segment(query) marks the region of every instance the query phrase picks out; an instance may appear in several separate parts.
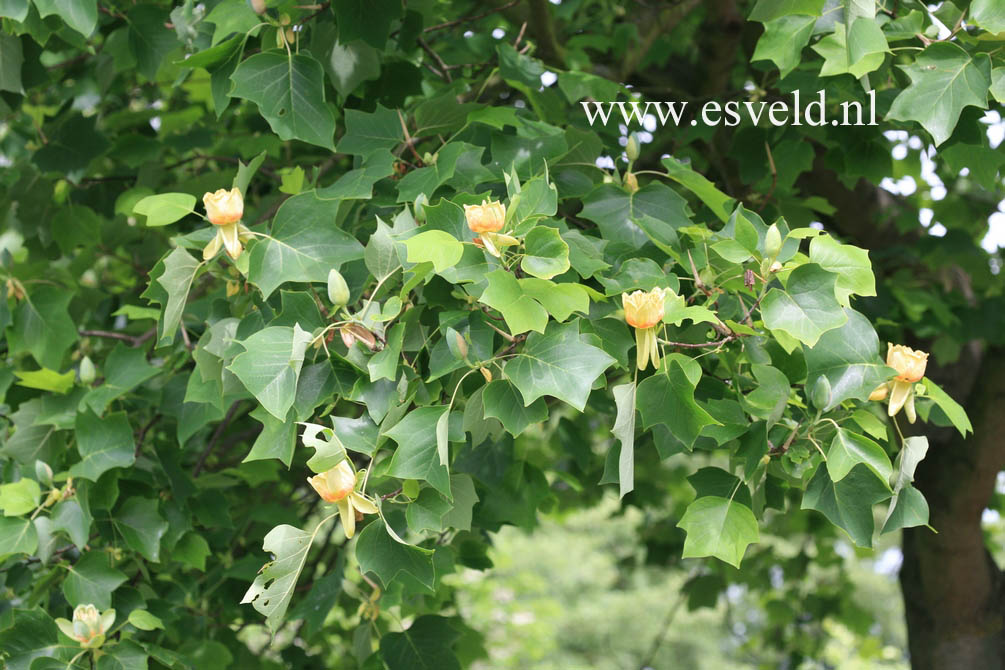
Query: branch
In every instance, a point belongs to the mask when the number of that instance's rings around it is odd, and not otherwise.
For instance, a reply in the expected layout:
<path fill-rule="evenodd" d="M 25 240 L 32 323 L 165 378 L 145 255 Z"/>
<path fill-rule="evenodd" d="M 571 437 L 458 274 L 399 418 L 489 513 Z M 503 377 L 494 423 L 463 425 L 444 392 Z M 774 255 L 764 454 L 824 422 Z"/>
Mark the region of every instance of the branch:
<path fill-rule="evenodd" d="M 512 7 L 520 3 L 523 0 L 512 0 L 512 1 L 483 13 L 466 17 L 427 27 L 422 32 L 427 33 L 437 31 L 449 28 L 466 23 L 473 22 Z"/>
<path fill-rule="evenodd" d="M 156 332 L 156 327 L 136 336 L 128 335 L 128 334 L 102 330 L 82 330 L 78 331 L 81 336 L 98 337 L 108 339 L 113 339 L 123 341 L 128 343 L 133 347 L 138 347 L 153 336 Z"/>
<path fill-rule="evenodd" d="M 218 442 L 223 432 L 232 420 L 236 413 L 241 401 L 237 400 L 231 405 L 222 421 L 217 427 L 207 445 L 199 457 L 193 470 L 193 478 L 198 477 L 204 466 L 206 460 Z"/>

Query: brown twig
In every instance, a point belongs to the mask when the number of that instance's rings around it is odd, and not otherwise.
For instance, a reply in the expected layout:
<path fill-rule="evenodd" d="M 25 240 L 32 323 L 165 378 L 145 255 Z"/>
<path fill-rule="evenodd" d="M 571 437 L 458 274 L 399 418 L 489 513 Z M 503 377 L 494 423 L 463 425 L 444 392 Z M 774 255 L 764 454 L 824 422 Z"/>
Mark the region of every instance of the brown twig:
<path fill-rule="evenodd" d="M 760 213 L 767 205 L 772 198 L 777 186 L 778 176 L 776 166 L 770 148 L 769 144 L 765 141 L 765 148 L 767 155 L 772 178 L 772 182 L 770 188 L 757 212 Z"/>
<path fill-rule="evenodd" d="M 238 400 L 233 402 L 222 421 L 218 425 L 202 453 L 200 455 L 193 469 L 193 478 L 198 477 L 204 466 L 206 460 L 218 442 L 223 432 L 232 420 L 238 409 L 241 401 Z"/>
<path fill-rule="evenodd" d="M 136 444 L 134 457 L 138 457 L 142 449 L 143 442 L 148 431 L 162 418 L 161 414 L 157 413 L 144 425 L 140 428 L 135 437 Z"/>
<path fill-rule="evenodd" d="M 155 327 L 138 336 L 134 336 L 123 333 L 101 330 L 82 330 L 78 331 L 81 336 L 98 337 L 108 339 L 114 339 L 126 342 L 134 347 L 138 347 L 153 336 L 157 332 Z"/>
<path fill-rule="evenodd" d="M 327 1 L 320 4 L 315 12 L 309 15 L 302 20 L 298 21 L 296 25 L 303 25 L 320 15 L 330 7 L 330 1 Z"/>
<path fill-rule="evenodd" d="M 441 78 L 445 79 L 448 83 L 452 83 L 452 78 L 449 73 L 447 64 L 442 59 L 436 51 L 420 36 L 416 39 L 424 51 L 432 57 L 439 67 Z"/>
<path fill-rule="evenodd" d="M 740 334 L 730 334 L 718 340 L 711 341 L 700 343 L 690 343 L 659 340 L 660 343 L 666 346 L 695 349 L 699 348 L 718 347 L 739 338 Z"/>
<path fill-rule="evenodd" d="M 480 19 L 505 10 L 520 3 L 523 0 L 512 0 L 511 2 L 492 9 L 483 13 L 466 17 L 427 27 L 422 32 L 427 33 L 437 31 L 453 27 L 464 23 L 476 21 Z"/>

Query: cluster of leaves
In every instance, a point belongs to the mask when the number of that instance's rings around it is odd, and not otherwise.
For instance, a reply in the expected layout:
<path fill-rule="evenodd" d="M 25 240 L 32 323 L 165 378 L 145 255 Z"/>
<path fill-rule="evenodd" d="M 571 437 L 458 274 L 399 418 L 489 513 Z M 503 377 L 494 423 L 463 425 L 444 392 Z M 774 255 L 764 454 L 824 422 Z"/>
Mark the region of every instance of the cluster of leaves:
<path fill-rule="evenodd" d="M 791 130 L 744 126 L 733 146 L 772 146 L 738 159 L 746 191 L 725 193 L 700 173 L 698 144 L 715 129 L 684 130 L 684 147 L 645 170 L 598 168 L 597 156 L 619 152 L 617 128 L 591 128 L 576 110 L 582 100 L 633 99 L 631 90 L 589 71 L 592 42 L 566 43 L 554 87 L 542 87 L 543 57 L 555 40 L 537 26 L 511 44 L 482 33 L 429 46 L 444 31 L 464 30 L 473 5 L 338 2 L 305 9 L 295 2 L 115 3 L 10 0 L 0 3 L 0 110 L 6 118 L 5 226 L 0 261 L 7 291 L 0 313 L 6 356 L 0 375 L 7 429 L 1 449 L 0 581 L 13 606 L 0 609 L 0 647 L 10 668 L 86 667 L 87 655 L 54 624 L 79 604 L 115 609 L 117 620 L 95 657 L 99 668 L 268 666 L 305 663 L 305 648 L 341 667 L 460 667 L 483 653 L 477 633 L 457 615 L 448 575 L 462 568 L 487 569 L 490 533 L 508 523 L 532 529 L 540 509 L 593 504 L 611 484 L 633 505 L 667 506 L 667 461 L 682 462 L 693 497 L 661 529 L 675 557 L 714 557 L 736 567 L 767 524 L 822 515 L 860 547 L 872 546 L 875 505 L 886 505 L 882 533 L 928 523 L 928 504 L 910 482 L 928 446 L 924 436 L 904 438 L 868 394 L 891 377 L 875 328 L 851 301 L 878 293 L 868 253 L 808 224 L 834 206 L 799 194 L 795 179 L 813 163 L 813 148 Z M 750 17 L 766 25 L 754 56 L 774 60 L 792 88 L 828 88 L 833 100 L 865 100 L 871 72 L 889 67 L 888 44 L 923 33 L 933 22 L 922 6 L 891 18 L 872 3 L 758 1 Z M 980 31 L 930 43 L 906 67 L 911 84 L 882 83 L 883 111 L 946 142 L 966 104 L 980 109 L 1001 92 L 1000 56 Z M 351 541 L 341 542 L 334 511 L 305 482 L 347 458 L 366 475 L 361 486 L 379 507 Z M 222 187 L 240 189 L 252 238 L 238 259 L 200 254 L 216 231 L 200 217 L 197 196 Z M 670 288 L 660 329 L 661 366 L 636 372 L 633 335 L 621 312 L 622 292 Z M 506 203 L 506 232 L 520 241 L 497 258 L 476 242 L 463 208 L 490 198 Z M 886 147 L 877 133 L 849 143 L 838 128 L 818 131 L 848 180 L 883 169 L 860 159 Z M 964 411 L 928 378 L 916 403 L 921 420 L 970 430 Z M 575 32 L 602 3 L 570 3 L 554 10 Z M 988 35 L 1005 31 L 992 4 L 976 1 L 970 13 Z M 344 276 L 351 296 L 344 307 L 324 299 L 332 269 Z M 825 60 L 801 62 L 802 47 L 820 34 L 813 47 Z M 762 568 L 771 560 L 767 547 L 752 552 Z M 718 576 L 693 587 L 722 590 Z M 272 636 L 273 656 L 256 654 Z"/>

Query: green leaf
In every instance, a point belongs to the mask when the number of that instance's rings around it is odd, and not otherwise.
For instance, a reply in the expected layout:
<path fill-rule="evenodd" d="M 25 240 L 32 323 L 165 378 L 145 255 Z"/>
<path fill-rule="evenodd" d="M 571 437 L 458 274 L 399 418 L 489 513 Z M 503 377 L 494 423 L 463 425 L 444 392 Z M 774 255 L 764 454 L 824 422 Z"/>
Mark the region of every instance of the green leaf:
<path fill-rule="evenodd" d="M 135 446 L 133 433 L 125 412 L 109 414 L 103 418 L 99 418 L 88 409 L 77 414 L 75 425 L 77 448 L 82 460 L 70 468 L 70 475 L 96 481 L 105 472 L 113 468 L 122 468 L 131 466 L 135 461 Z"/>
<path fill-rule="evenodd" d="M 345 122 L 346 132 L 340 139 L 336 148 L 336 152 L 367 156 L 395 148 L 404 139 L 402 127 L 398 114 L 395 110 L 390 110 L 378 103 L 373 113 L 349 108 L 345 110 Z"/>
<path fill-rule="evenodd" d="M 400 0 L 343 0 L 333 5 L 339 32 L 339 42 L 347 43 L 360 39 L 379 50 L 384 49 L 390 30 L 391 23 L 402 14 L 402 4 Z"/>
<path fill-rule="evenodd" d="M 0 17 L 10 18 L 17 22 L 24 22 L 28 15 L 29 9 L 29 0 L 0 0 Z"/>
<path fill-rule="evenodd" d="M 854 294 L 862 296 L 876 296 L 875 280 L 867 251 L 854 246 L 840 243 L 829 235 L 823 234 L 811 239 L 809 251 L 810 261 L 837 275 L 836 288 L 837 300 L 845 307 L 849 307 L 849 295 Z"/>
<path fill-rule="evenodd" d="M 0 485 L 0 507 L 6 517 L 20 516 L 31 512 L 38 506 L 41 494 L 41 489 L 38 483 L 31 479 L 23 478 L 15 482 Z"/>
<path fill-rule="evenodd" d="M 968 432 L 973 433 L 973 428 L 964 408 L 932 381 L 927 377 L 922 380 L 926 390 L 926 396 L 930 398 L 946 415 L 964 438 Z"/>
<path fill-rule="evenodd" d="M 785 290 L 774 288 L 768 292 L 762 302 L 761 311 L 765 326 L 772 330 L 781 330 L 812 348 L 824 333 L 845 324 L 848 318 L 835 298 L 836 275 L 825 270 L 816 264 L 810 263 L 798 267 L 790 273 Z"/>
<path fill-rule="evenodd" d="M 21 40 L 16 36 L 3 33 L 0 37 L 0 90 L 18 94 L 24 94 L 21 72 L 23 63 L 23 52 Z"/>
<path fill-rule="evenodd" d="M 705 426 L 722 424 L 718 421 L 696 403 L 694 399 L 695 382 L 690 379 L 681 364 L 676 359 L 669 359 L 666 363 L 666 374 L 658 373 L 647 378 L 639 385 L 636 395 L 636 402 L 643 420 L 643 425 L 646 430 L 657 424 L 664 424 L 670 431 L 686 448 L 690 449 Z"/>
<path fill-rule="evenodd" d="M 758 0 L 749 16 L 749 20 L 754 21 L 765 22 L 792 14 L 800 14 L 814 16 L 821 16 L 826 0 Z"/>
<path fill-rule="evenodd" d="M 769 428 L 780 419 L 787 405 L 790 392 L 789 381 L 785 374 L 776 368 L 767 365 L 753 364 L 751 370 L 757 382 L 757 387 L 745 397 L 749 412 L 754 416 L 766 420 Z"/>
<path fill-rule="evenodd" d="M 147 670 L 148 655 L 136 642 L 126 639 L 113 646 L 108 646 L 104 655 L 99 658 L 95 670 Z"/>
<path fill-rule="evenodd" d="M 246 33 L 259 24 L 260 18 L 245 0 L 223 0 L 210 11 L 204 20 L 215 25 L 211 44 L 215 46 L 234 33 Z"/>
<path fill-rule="evenodd" d="M 171 22 L 169 10 L 153 4 L 136 4 L 131 7 L 127 13 L 129 27 L 128 32 L 129 47 L 136 60 L 139 71 L 149 80 L 155 81 L 162 62 L 167 54 L 179 46 L 175 31 L 166 25 Z M 70 3 L 76 0 L 65 0 Z"/>
<path fill-rule="evenodd" d="M 51 514 L 51 519 L 53 523 L 53 531 L 64 531 L 80 550 L 87 544 L 92 520 L 86 496 L 79 489 L 76 498 L 64 500 L 56 504 Z"/>
<path fill-rule="evenodd" d="M 102 551 L 91 551 L 84 554 L 74 565 L 67 568 L 68 573 L 62 584 L 62 591 L 72 608 L 82 604 L 92 604 L 98 609 L 103 611 L 111 607 L 111 593 L 127 581 L 127 576 L 110 565 L 111 555 Z"/>
<path fill-rule="evenodd" d="M 461 670 L 461 665 L 451 648 L 460 636 L 459 632 L 452 628 L 448 618 L 434 615 L 425 615 L 416 619 L 408 629 L 402 632 L 387 633 L 380 638 L 380 655 L 389 670 Z"/>
<path fill-rule="evenodd" d="M 411 263 L 431 262 L 436 272 L 440 273 L 456 264 L 460 261 L 464 251 L 464 245 L 450 234 L 441 230 L 428 230 L 421 232 L 405 241 L 407 252 L 407 261 Z"/>
<path fill-rule="evenodd" d="M 419 407 L 412 411 L 390 429 L 384 433 L 399 445 L 389 462 L 387 475 L 407 479 L 420 479 L 428 482 L 439 491 L 450 498 L 450 482 L 447 467 L 441 463 L 438 455 L 437 444 L 436 426 L 440 418 L 448 409 L 444 406 Z"/>
<path fill-rule="evenodd" d="M 318 198 L 312 191 L 288 198 L 278 210 L 269 237 L 260 240 L 251 248 L 248 270 L 248 278 L 258 286 L 267 298 L 283 282 L 326 282 L 330 270 L 363 257 L 363 247 L 356 239 L 339 228 L 330 203 Z"/>
<path fill-rule="evenodd" d="M 815 17 L 802 15 L 786 15 L 765 23 L 764 32 L 758 41 L 751 61 L 770 60 L 779 68 L 781 78 L 785 77 L 801 63 L 801 51 L 808 43 L 817 20 Z"/>
<path fill-rule="evenodd" d="M 126 545 L 138 552 L 148 560 L 154 562 L 159 562 L 160 541 L 168 529 L 168 523 L 158 512 L 158 499 L 137 497 L 128 498 L 112 518 L 112 523 L 125 541 Z"/>
<path fill-rule="evenodd" d="M 320 63 L 305 53 L 289 55 L 285 52 L 269 51 L 254 55 L 240 63 L 231 76 L 234 85 L 229 95 L 244 98 L 257 104 L 260 112 L 275 133 L 283 140 L 297 139 L 329 149 L 334 149 L 335 116 L 325 101 L 323 68 Z"/>
<path fill-rule="evenodd" d="M 194 214 L 197 200 L 194 196 L 186 193 L 167 193 L 147 196 L 136 203 L 133 208 L 133 213 L 146 216 L 146 223 L 148 227 L 155 227 L 167 225 L 175 222 L 190 214 Z"/>
<path fill-rule="evenodd" d="M 47 368 L 35 371 L 14 371 L 14 375 L 18 378 L 20 386 L 61 394 L 67 393 L 74 386 L 75 374 L 73 370 L 69 370 L 65 373 L 61 374 Z"/>
<path fill-rule="evenodd" d="M 378 216 L 376 230 L 371 234 L 364 251 L 364 260 L 367 268 L 377 281 L 382 281 L 402 266 L 397 253 L 395 241 L 391 235 L 391 230 Z"/>
<path fill-rule="evenodd" d="M 907 485 L 898 492 L 891 501 L 888 514 L 881 532 L 885 534 L 900 529 L 928 525 L 930 511 L 927 501 L 922 493 L 912 485 Z"/>
<path fill-rule="evenodd" d="M 90 37 L 96 27 L 98 18 L 97 0 L 33 0 L 40 17 L 45 17 L 53 14 L 57 15 L 71 28 L 86 37 Z"/>
<path fill-rule="evenodd" d="M 993 97 L 1000 103 L 1005 103 L 1005 67 L 997 67 L 992 70 L 992 84 L 989 90 Z"/>
<path fill-rule="evenodd" d="M 964 107 L 975 106 L 981 109 L 987 109 L 987 95 L 991 82 L 991 70 L 990 59 L 987 54 L 971 55 L 959 45 L 948 42 L 937 42 L 927 47 L 916 59 L 914 63 L 901 67 L 911 78 L 912 83 L 898 95 L 891 106 L 887 118 L 906 121 L 913 120 L 918 122 L 932 135 L 936 145 L 940 145 L 951 136 Z"/>
<path fill-rule="evenodd" d="M 487 286 L 479 299 L 483 303 L 499 311 L 503 316 L 512 334 L 516 335 L 531 330 L 544 333 L 548 323 L 548 312 L 540 303 L 524 293 L 520 283 L 512 274 L 499 268 L 486 275 Z"/>
<path fill-rule="evenodd" d="M 830 403 L 823 409 L 828 410 L 848 399 L 866 400 L 876 387 L 891 377 L 894 371 L 885 365 L 879 355 L 879 339 L 873 327 L 867 318 L 853 310 L 845 309 L 848 319 L 843 326 L 823 334 L 814 347 L 805 350 L 807 370 L 807 388 L 814 388 L 817 379 L 822 376 L 828 380 L 831 390 Z"/>
<path fill-rule="evenodd" d="M 265 564 L 241 600 L 242 605 L 251 603 L 256 610 L 266 616 L 266 622 L 273 635 L 282 624 L 298 579 L 306 561 L 311 545 L 323 525 L 335 516 L 331 515 L 320 521 L 310 533 L 286 524 L 276 526 L 264 537 L 263 550 L 274 555 L 274 559 Z"/>
<path fill-rule="evenodd" d="M 1005 33 L 1005 7 L 999 2 L 995 0 L 973 0 L 970 7 L 970 19 L 986 31 L 997 34 Z"/>
<path fill-rule="evenodd" d="M 34 554 L 38 546 L 38 535 L 35 527 L 28 518 L 0 517 L 0 557 L 5 557 L 17 553 Z"/>
<path fill-rule="evenodd" d="M 165 630 L 162 620 L 148 611 L 141 609 L 135 609 L 130 612 L 127 619 L 130 624 L 139 629 L 145 631 L 151 631 L 157 629 Z"/>
<path fill-rule="evenodd" d="M 619 497 L 623 497 L 634 489 L 634 440 L 636 417 L 636 385 L 634 381 L 612 387 L 612 393 L 614 397 L 617 409 L 617 414 L 614 426 L 610 431 L 620 443 L 619 468 Z"/>
<path fill-rule="evenodd" d="M 331 417 L 335 432 L 346 449 L 367 455 L 372 455 L 376 450 L 378 435 L 378 428 L 365 413 L 356 419 L 335 416 Z"/>
<path fill-rule="evenodd" d="M 338 42 L 333 44 L 326 63 L 330 79 L 334 88 L 343 98 L 348 96 L 364 81 L 375 79 L 380 75 L 381 58 L 378 51 L 364 42 L 358 40 L 345 44 Z"/>
<path fill-rule="evenodd" d="M 834 31 L 812 46 L 812 49 L 825 59 L 820 72 L 821 77 L 835 76 L 843 74 L 849 74 L 856 78 L 860 78 L 881 66 L 884 60 L 884 53 L 887 49 L 887 43 L 881 29 L 872 20 L 860 19 L 852 25 L 854 33 L 849 34 L 844 23 L 836 23 Z M 851 48 L 854 40 L 855 48 Z"/>
<path fill-rule="evenodd" d="M 62 367 L 63 354 L 77 339 L 77 328 L 68 312 L 68 306 L 73 296 L 72 292 L 62 289 L 49 286 L 43 286 L 34 291 L 23 300 L 13 314 L 12 327 L 8 334 L 8 341 L 12 353 L 23 351 L 29 351 L 41 367 L 57 370 Z"/>
<path fill-rule="evenodd" d="M 391 537 L 380 520 L 369 523 L 360 533 L 355 546 L 356 558 L 363 573 L 371 573 L 375 575 L 386 590 L 400 572 L 406 572 L 422 584 L 432 589 L 434 582 L 433 551 L 419 547 L 402 544 Z"/>
<path fill-rule="evenodd" d="M 715 187 L 713 183 L 702 175 L 672 156 L 668 156 L 662 159 L 662 163 L 667 170 L 669 177 L 689 190 L 701 199 L 723 223 L 728 221 L 736 205 L 736 201 Z"/>
<path fill-rule="evenodd" d="M 574 312 L 579 312 L 585 315 L 589 312 L 591 289 L 577 283 L 557 283 L 547 280 L 529 277 L 518 280 L 519 287 L 524 295 L 541 304 L 554 319 L 560 322 L 567 320 Z"/>
<path fill-rule="evenodd" d="M 279 326 L 265 328 L 238 342 L 246 350 L 234 358 L 227 370 L 234 373 L 269 413 L 279 420 L 285 420 L 295 398 L 297 385 L 307 346 L 311 339 L 311 335 L 296 325 L 292 328 Z"/>
<path fill-rule="evenodd" d="M 569 247 L 561 237 L 557 229 L 546 226 L 539 226 L 532 229 L 526 236 L 524 241 L 525 247 L 525 254 L 521 262 L 521 268 L 530 275 L 544 279 L 549 279 L 565 272 L 570 268 L 569 253 Z"/>
<path fill-rule="evenodd" d="M 172 559 L 185 564 L 194 569 L 204 572 L 206 565 L 206 560 L 212 553 L 208 544 L 202 535 L 194 532 L 190 532 L 185 534 L 175 546 L 171 554 Z"/>
<path fill-rule="evenodd" d="M 330 428 L 312 423 L 304 423 L 304 431 L 301 439 L 304 446 L 315 449 L 315 453 L 307 462 L 308 467 L 316 473 L 323 473 L 337 465 L 346 458 L 346 450 L 337 433 Z"/>
<path fill-rule="evenodd" d="M 856 545 L 871 548 L 874 528 L 872 506 L 876 503 L 888 499 L 891 493 L 887 485 L 879 481 L 873 472 L 864 465 L 856 465 L 846 476 L 836 483 L 830 478 L 827 467 L 819 467 L 808 485 L 803 497 L 801 509 L 811 509 L 821 512 L 835 525 L 845 530 Z"/>
<path fill-rule="evenodd" d="M 757 522 L 750 508 L 734 500 L 716 496 L 703 496 L 691 503 L 677 525 L 687 533 L 681 558 L 704 557 L 712 556 L 738 568 L 748 545 L 759 541 L 759 532 Z"/>
<path fill-rule="evenodd" d="M 544 400 L 539 398 L 529 405 L 525 406 L 522 397 L 514 385 L 507 380 L 497 379 L 485 386 L 482 396 L 484 411 L 484 418 L 495 418 L 499 419 L 505 430 L 515 437 L 523 432 L 530 426 L 544 422 L 548 417 L 548 410 Z"/>
<path fill-rule="evenodd" d="M 405 330 L 405 325 L 397 322 L 386 337 L 386 345 L 382 350 L 371 357 L 367 364 L 367 368 L 372 382 L 381 379 L 396 380 L 398 367 L 401 359 L 401 351 Z"/>
<path fill-rule="evenodd" d="M 882 534 L 902 528 L 928 524 L 928 507 L 923 495 L 912 486 L 917 466 L 926 457 L 929 446 L 927 436 L 914 436 L 905 439 L 894 465 L 896 472 L 893 478 L 893 494 L 884 523 Z M 902 497 L 908 498 L 902 503 Z"/>
<path fill-rule="evenodd" d="M 832 441 L 828 451 L 826 465 L 831 481 L 838 482 L 848 475 L 856 465 L 863 464 L 873 472 L 886 487 L 892 473 L 892 467 L 889 457 L 880 445 L 864 436 L 842 429 L 838 429 Z"/>
<path fill-rule="evenodd" d="M 527 339 L 522 349 L 504 365 L 504 372 L 522 394 L 526 407 L 542 396 L 549 395 L 564 401 L 580 411 L 584 410 L 592 385 L 605 370 L 617 361 L 601 349 L 586 343 L 579 333 L 578 321 L 563 325 L 551 322 L 544 334 L 532 333 Z"/>
<path fill-rule="evenodd" d="M 651 239 L 663 250 L 669 252 L 668 246 L 676 241 L 676 229 L 690 224 L 685 200 L 665 184 L 653 182 L 632 193 L 612 184 L 600 184 L 583 199 L 583 208 L 579 216 L 596 223 L 604 238 L 613 243 L 618 243 L 635 248 L 642 247 Z"/>
<path fill-rule="evenodd" d="M 179 326 L 192 282 L 201 264 L 184 249 L 177 247 L 164 258 L 161 273 L 156 275 L 156 269 L 150 274 L 164 295 L 153 295 L 150 291 L 143 295 L 153 302 L 159 302 L 163 308 L 163 315 L 158 324 L 158 347 L 172 343 Z"/>
<path fill-rule="evenodd" d="M 75 642 L 71 644 L 60 643 L 58 629 L 52 618 L 45 612 L 38 609 L 10 609 L 8 616 L 12 615 L 10 626 L 0 631 L 0 647 L 5 653 L 6 670 L 57 670 L 50 665 L 37 668 L 42 663 L 58 663 L 58 670 L 83 670 L 90 665 L 86 663 L 69 664 L 70 660 L 80 652 L 79 644 Z"/>
<path fill-rule="evenodd" d="M 97 413 L 103 413 L 110 403 L 159 373 L 159 369 L 152 366 L 146 361 L 146 353 L 143 349 L 126 347 L 123 343 L 118 343 L 104 363 L 105 380 L 102 385 L 90 391 L 83 401 Z"/>

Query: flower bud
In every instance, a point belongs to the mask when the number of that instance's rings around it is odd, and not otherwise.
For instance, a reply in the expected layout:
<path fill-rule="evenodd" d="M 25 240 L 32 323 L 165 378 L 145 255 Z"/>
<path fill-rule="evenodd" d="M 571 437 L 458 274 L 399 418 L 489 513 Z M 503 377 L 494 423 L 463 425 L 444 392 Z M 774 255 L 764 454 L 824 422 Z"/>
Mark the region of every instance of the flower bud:
<path fill-rule="evenodd" d="M 765 250 L 765 257 L 773 259 L 777 256 L 781 249 L 782 242 L 780 232 L 776 224 L 773 223 L 768 229 L 765 236 L 764 246 Z"/>
<path fill-rule="evenodd" d="M 350 295 L 350 291 L 344 278 L 339 271 L 333 268 L 329 271 L 327 282 L 327 290 L 329 299 L 337 310 L 349 303 Z"/>
<path fill-rule="evenodd" d="M 80 381 L 83 385 L 89 385 L 93 383 L 96 377 L 96 370 L 94 365 L 90 358 L 85 355 L 81 360 L 78 373 Z"/>
<path fill-rule="evenodd" d="M 820 375 L 814 384 L 811 394 L 811 401 L 817 409 L 824 409 L 830 403 L 832 395 L 832 390 L 829 380 L 826 376 Z"/>
<path fill-rule="evenodd" d="M 416 222 L 420 224 L 424 223 L 426 219 L 425 207 L 429 204 L 427 196 L 423 193 L 419 193 L 416 198 L 413 204 L 413 215 Z"/>
<path fill-rule="evenodd" d="M 458 352 L 461 354 L 461 358 L 467 358 L 468 352 L 468 345 L 461 333 L 455 331 L 455 338 Z"/>
<path fill-rule="evenodd" d="M 631 193 L 636 193 L 639 189 L 638 182 L 637 178 L 635 174 L 631 172 L 626 172 L 623 177 L 623 187 Z"/>
<path fill-rule="evenodd" d="M 634 161 L 638 159 L 640 152 L 640 145 L 637 134 L 633 132 L 629 135 L 626 147 L 626 154 L 629 161 Z"/>
<path fill-rule="evenodd" d="M 479 370 L 483 377 L 487 383 L 492 383 L 493 379 L 492 371 L 485 367 L 480 367 Z"/>
<path fill-rule="evenodd" d="M 773 261 L 769 267 L 769 272 L 773 274 L 781 271 L 783 267 L 781 263 L 777 261 Z"/>
<path fill-rule="evenodd" d="M 267 8 L 266 4 L 266 0 L 248 0 L 250 6 L 255 13 L 260 15 L 264 14 Z"/>

